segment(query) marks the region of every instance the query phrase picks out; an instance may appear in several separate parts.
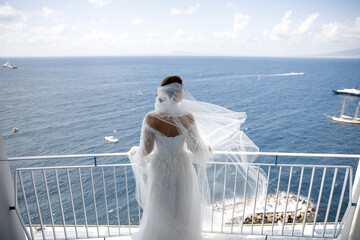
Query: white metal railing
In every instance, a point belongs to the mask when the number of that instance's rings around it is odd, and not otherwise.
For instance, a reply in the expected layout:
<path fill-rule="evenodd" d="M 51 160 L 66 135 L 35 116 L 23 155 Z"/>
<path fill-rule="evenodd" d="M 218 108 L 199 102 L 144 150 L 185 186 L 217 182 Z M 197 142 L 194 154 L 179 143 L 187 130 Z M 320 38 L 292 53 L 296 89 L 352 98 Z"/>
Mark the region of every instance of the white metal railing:
<path fill-rule="evenodd" d="M 288 236 L 328 238 L 338 237 L 350 208 L 357 200 L 352 199 L 353 169 L 348 166 L 303 164 L 278 164 L 278 156 L 315 158 L 316 157 L 341 158 L 360 158 L 360 155 L 281 153 L 245 153 L 267 156 L 275 156 L 275 161 L 271 164 L 258 163 L 245 165 L 246 172 L 241 179 L 236 163 L 214 162 L 209 162 L 208 175 L 213 176 L 211 188 L 212 204 L 211 208 L 212 216 L 210 229 L 203 229 L 204 232 L 235 234 Z M 138 225 L 140 221 L 142 212 L 135 199 L 134 182 L 131 163 L 101 165 L 97 164 L 97 157 L 127 156 L 127 153 L 98 154 L 65 155 L 47 156 L 19 157 L 0 160 L 14 161 L 25 160 L 53 160 L 67 158 L 92 158 L 94 165 L 27 168 L 17 168 L 14 173 L 14 180 L 16 205 L 15 209 L 23 225 L 27 225 L 31 232 L 26 234 L 29 239 L 35 239 L 35 229 L 41 229 L 43 239 L 98 238 L 132 234 L 133 225 Z M 267 187 L 265 196 L 258 196 L 258 177 L 255 186 L 256 190 L 255 199 L 247 199 L 248 175 L 249 168 L 255 168 L 258 176 L 260 171 L 264 170 L 267 174 Z M 214 179 L 222 177 L 223 186 L 216 186 Z M 237 189 L 243 179 L 245 180 L 244 189 Z M 229 196 L 226 190 L 231 188 L 233 195 Z M 246 154 L 241 151 L 229 154 Z M 223 154 L 226 152 L 215 152 L 212 154 Z M 105 231 L 100 227 L 105 225 Z"/>
<path fill-rule="evenodd" d="M 34 220 L 38 220 L 35 225 L 40 225 L 41 230 L 45 225 L 51 226 L 54 239 L 84 238 L 118 236 L 124 233 L 124 225 L 128 225 L 127 234 L 131 234 L 131 226 L 139 223 L 140 217 L 140 209 L 137 205 L 138 212 L 137 221 L 131 216 L 129 199 L 128 174 L 131 168 L 131 164 L 116 164 L 114 165 L 80 166 L 29 168 L 25 169 L 21 168 L 15 171 L 15 179 L 18 178 L 21 192 L 15 190 L 18 194 L 17 198 L 19 207 L 19 197 L 21 198 L 26 215 L 27 222 L 30 228 L 30 234 L 32 239 L 34 239 Z M 116 220 L 110 224 L 109 210 L 108 205 L 109 201 L 113 204 L 112 209 L 116 215 L 111 217 Z M 86 228 L 85 235 L 80 235 L 78 229 L 79 224 Z M 75 234 L 69 235 L 67 229 L 70 225 L 75 227 Z M 90 225 L 96 227 L 96 235 L 91 235 L 89 231 Z M 99 226 L 107 226 L 107 234 L 101 234 Z M 55 230 L 55 226 L 62 226 L 63 230 L 62 234 Z M 122 209 L 118 206 L 120 201 L 126 205 Z M 58 206 L 56 214 L 54 212 L 54 205 Z M 49 188 L 49 182 L 54 184 L 52 189 Z M 43 239 L 46 239 L 44 231 L 42 231 Z M 118 229 L 110 228 L 110 226 L 117 226 Z M 37 185 L 43 185 L 42 189 L 38 188 Z M 35 181 L 34 172 L 36 172 L 37 179 Z M 110 179 L 109 171 L 113 174 Z M 125 180 L 120 184 L 119 179 Z M 53 215 L 57 216 L 57 220 L 53 218 Z M 47 223 L 43 222 L 47 216 Z M 121 215 L 125 218 L 120 221 Z M 32 215 L 29 211 L 33 208 Z M 23 180 L 27 178 L 27 184 Z M 105 171 L 107 176 L 107 182 L 105 176 Z M 112 188 L 111 193 L 108 188 Z M 42 203 L 41 201 L 39 195 L 41 195 Z M 48 194 L 51 190 L 52 194 Z"/>
<path fill-rule="evenodd" d="M 223 197 L 220 203 L 222 202 L 222 212 L 221 210 L 222 220 L 220 226 L 218 226 L 218 232 L 214 229 L 212 220 L 210 232 L 231 233 L 236 233 L 254 235 L 266 235 L 320 237 L 328 237 L 333 238 L 338 236 L 343 223 L 338 224 L 341 210 L 345 206 L 351 206 L 351 196 L 350 194 L 347 202 L 343 204 L 347 182 L 349 182 L 349 193 L 351 192 L 352 186 L 351 180 L 352 178 L 352 168 L 344 166 L 314 165 L 264 164 L 251 164 L 246 167 L 245 186 L 243 194 L 242 215 L 240 222 L 238 231 L 234 231 L 234 221 L 230 221 L 230 230 L 224 231 L 224 216 L 225 194 L 227 186 L 225 183 L 228 176 L 229 168 L 224 168 L 224 174 Z M 266 194 L 264 199 L 258 199 L 256 194 L 254 199 L 246 199 L 246 195 L 248 183 L 248 174 L 249 167 L 256 167 L 257 171 L 257 181 L 255 187 L 257 194 L 258 188 L 259 172 L 261 167 L 267 167 L 267 182 L 270 183 L 273 179 L 277 182 L 274 186 L 276 189 L 275 198 L 273 212 L 268 211 L 269 189 L 270 184 L 267 185 Z M 320 235 L 314 236 L 320 207 L 322 196 L 324 189 L 326 174 L 331 168 L 333 172 L 332 181 L 331 185 L 327 184 L 331 189 L 329 196 L 329 200 L 326 207 L 326 214 L 323 220 L 323 227 Z M 296 215 L 298 212 L 299 201 L 301 200 L 301 192 L 304 181 L 304 173 L 305 169 L 311 170 L 310 181 L 308 190 L 308 194 L 305 201 L 306 206 L 301 223 L 301 230 L 295 233 Z M 337 208 L 332 231 L 326 233 L 332 199 L 334 195 L 335 182 L 337 178 L 342 178 L 338 173 L 339 169 L 343 170 L 343 183 L 336 187 L 342 191 L 339 197 L 338 205 L 333 207 Z M 321 170 L 322 174 L 320 188 L 318 194 L 313 197 L 317 201 L 314 214 L 310 213 L 311 219 L 307 219 L 308 211 L 314 189 L 313 183 L 314 183 L 315 170 Z M 292 183 L 297 190 L 295 209 L 293 214 L 294 218 L 290 221 L 286 222 L 286 217 L 288 209 L 290 190 Z M 281 187 L 287 189 L 283 198 L 285 198 L 285 205 L 282 217 L 282 222 L 280 228 L 275 226 L 276 222 L 275 219 L 277 211 L 277 207 L 280 203 L 279 199 Z M 257 228 L 257 232 L 254 231 L 254 221 L 258 202 L 263 202 L 262 215 Z M 246 232 L 244 229 L 246 219 L 243 219 L 250 214 L 246 210 L 248 201 L 252 202 L 249 210 L 253 209 L 249 217 L 251 220 Z M 292 181 L 296 167 L 301 169 L 298 175 L 300 181 L 295 184 Z M 283 170 L 288 169 L 290 173 L 284 184 L 281 184 Z M 270 228 L 264 228 L 267 213 L 271 216 Z M 235 204 L 236 198 L 235 193 L 232 200 L 232 219 L 234 216 Z M 234 185 L 234 194 L 236 187 L 238 172 L 235 168 Z M 216 167 L 225 163 L 210 163 L 215 166 L 214 171 L 214 177 L 216 174 Z M 308 229 L 310 223 L 311 228 L 310 232 L 305 233 L 305 227 Z M 213 195 L 212 204 L 216 202 L 214 198 L 215 190 L 213 190 Z M 225 164 L 229 167 L 237 164 Z M 270 175 L 275 170 L 276 174 Z M 287 231 L 284 230 L 287 226 Z"/>

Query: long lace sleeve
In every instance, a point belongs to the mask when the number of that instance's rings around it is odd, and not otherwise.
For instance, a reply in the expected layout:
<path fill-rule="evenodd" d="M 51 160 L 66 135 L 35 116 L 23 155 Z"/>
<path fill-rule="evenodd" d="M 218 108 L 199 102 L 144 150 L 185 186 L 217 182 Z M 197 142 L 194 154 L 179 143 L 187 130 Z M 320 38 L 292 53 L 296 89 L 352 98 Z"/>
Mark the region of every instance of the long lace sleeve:
<path fill-rule="evenodd" d="M 208 166 L 207 162 L 210 160 L 210 156 L 209 147 L 200 136 L 196 123 L 192 115 L 191 117 L 192 121 L 188 126 L 186 133 L 186 144 L 187 148 L 190 152 L 189 155 L 192 160 L 192 162 L 197 164 L 197 169 L 198 185 L 201 196 L 202 202 L 202 206 L 203 218 L 208 218 L 209 215 L 207 206 L 210 202 L 210 192 L 209 183 L 206 170 Z"/>
<path fill-rule="evenodd" d="M 155 146 L 154 139 L 154 134 L 149 126 L 147 122 L 147 117 L 145 117 L 143 121 L 139 146 L 139 148 L 135 156 L 136 161 L 142 165 L 144 166 L 150 162 L 151 158 L 150 154 L 154 149 L 154 144 Z"/>
<path fill-rule="evenodd" d="M 191 152 L 196 152 L 200 150 L 202 142 L 197 130 L 197 127 L 195 123 L 192 123 L 187 130 L 187 135 L 186 139 L 187 147 Z"/>
<path fill-rule="evenodd" d="M 140 141 L 140 147 L 141 153 L 145 156 L 149 155 L 152 151 L 154 147 L 154 134 L 152 131 L 151 132 L 147 126 L 146 120 L 144 120 Z"/>
<path fill-rule="evenodd" d="M 141 132 L 139 147 L 135 155 L 129 155 L 130 162 L 132 163 L 133 173 L 134 171 L 134 176 L 136 180 L 136 196 L 137 200 L 142 207 L 146 204 L 148 192 L 148 163 L 151 162 L 154 155 L 153 153 L 155 145 L 154 134 L 150 129 L 146 121 L 146 116 L 143 122 Z"/>
<path fill-rule="evenodd" d="M 186 142 L 187 148 L 191 153 L 192 151 L 193 158 L 193 162 L 198 163 L 203 163 L 208 161 L 209 157 L 209 149 L 200 136 L 195 122 L 194 122 L 188 127 L 186 135 Z"/>

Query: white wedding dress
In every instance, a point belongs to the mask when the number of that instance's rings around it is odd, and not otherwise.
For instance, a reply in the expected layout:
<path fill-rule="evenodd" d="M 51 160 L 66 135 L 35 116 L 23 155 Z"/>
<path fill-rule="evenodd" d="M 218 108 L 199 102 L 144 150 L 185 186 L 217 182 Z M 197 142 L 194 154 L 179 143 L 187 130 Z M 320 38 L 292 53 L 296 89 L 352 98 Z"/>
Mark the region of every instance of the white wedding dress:
<path fill-rule="evenodd" d="M 129 156 L 132 165 L 136 183 L 136 198 L 143 210 L 143 214 L 140 224 L 140 231 L 133 236 L 135 240 L 202 240 L 201 230 L 209 231 L 215 220 L 211 218 L 212 204 L 218 200 L 210 198 L 210 187 L 208 175 L 209 161 L 236 162 L 235 169 L 238 173 L 238 191 L 244 189 L 245 178 L 248 183 L 246 197 L 252 200 L 256 192 L 255 184 L 257 177 L 259 181 L 258 196 L 266 189 L 266 176 L 261 169 L 259 177 L 255 168 L 247 167 L 238 163 L 251 163 L 256 158 L 251 155 L 244 154 L 238 155 L 234 154 L 210 155 L 208 145 L 215 151 L 234 151 L 251 152 L 258 151 L 257 146 L 240 130 L 240 126 L 245 120 L 246 114 L 229 110 L 216 105 L 197 101 L 185 90 L 183 85 L 174 83 L 158 88 L 154 112 L 148 113 L 152 117 L 175 127 L 179 135 L 167 136 L 156 130 L 161 128 L 151 127 L 145 118 L 143 122 L 139 147 L 135 154 Z M 211 174 L 212 181 L 211 186 L 221 186 L 224 182 L 222 175 Z M 219 174 L 226 165 L 217 165 L 216 170 Z M 234 196 L 233 192 L 227 188 L 227 196 Z M 215 190 L 211 195 L 224 196 Z M 195 162 L 197 171 L 193 166 Z M 228 169 L 228 174 L 232 173 Z"/>
<path fill-rule="evenodd" d="M 140 232 L 133 238 L 141 240 L 170 240 L 174 239 L 191 240 L 197 240 L 201 239 L 201 203 L 197 177 L 192 161 L 184 147 L 185 143 L 185 135 L 181 134 L 174 137 L 168 137 L 146 125 L 146 128 L 153 133 L 151 136 L 155 142 L 156 149 L 153 153 L 152 160 L 148 167 L 148 198 L 145 204 L 143 214 L 140 225 Z"/>

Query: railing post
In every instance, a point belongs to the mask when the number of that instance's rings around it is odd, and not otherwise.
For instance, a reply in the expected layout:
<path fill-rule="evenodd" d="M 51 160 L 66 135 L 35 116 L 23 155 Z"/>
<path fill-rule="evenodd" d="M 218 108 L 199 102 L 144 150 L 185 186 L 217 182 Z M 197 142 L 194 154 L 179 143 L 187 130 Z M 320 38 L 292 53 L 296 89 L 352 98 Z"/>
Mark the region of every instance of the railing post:
<path fill-rule="evenodd" d="M 25 239 L 25 235 L 22 227 L 14 208 L 15 204 L 14 193 L 14 187 L 11 175 L 9 166 L 8 161 L 0 161 L 0 239 Z M 0 131 L 0 159 L 7 159 L 7 156 L 4 141 L 2 135 L 1 128 Z"/>
<path fill-rule="evenodd" d="M 359 199 L 360 191 L 360 158 L 359 160 L 357 170 L 355 176 L 352 192 L 352 205 L 353 210 L 349 213 L 348 218 L 349 221 L 345 222 L 345 223 L 342 236 L 343 235 L 345 235 L 346 239 L 347 239 L 354 240 L 360 239 L 360 197 Z M 342 239 L 345 239 L 345 238 L 342 237 Z"/>

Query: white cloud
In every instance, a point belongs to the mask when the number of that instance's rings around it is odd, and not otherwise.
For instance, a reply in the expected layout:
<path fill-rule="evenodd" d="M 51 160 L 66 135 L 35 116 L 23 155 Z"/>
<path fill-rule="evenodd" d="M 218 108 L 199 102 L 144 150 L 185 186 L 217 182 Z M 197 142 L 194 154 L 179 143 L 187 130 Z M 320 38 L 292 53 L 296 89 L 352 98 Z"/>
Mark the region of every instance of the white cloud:
<path fill-rule="evenodd" d="M 83 40 L 91 42 L 104 43 L 110 44 L 113 45 L 120 43 L 118 42 L 123 42 L 127 40 L 129 38 L 129 34 L 127 33 L 119 34 L 106 32 L 104 31 L 97 31 L 93 30 L 92 32 L 83 36 Z"/>
<path fill-rule="evenodd" d="M 139 18 L 133 20 L 132 19 L 131 24 L 135 25 L 140 24 L 145 22 L 143 19 Z"/>
<path fill-rule="evenodd" d="M 63 33 L 67 28 L 68 27 L 64 24 L 60 24 L 56 25 L 51 28 L 51 32 L 54 34 L 58 35 Z"/>
<path fill-rule="evenodd" d="M 290 34 L 290 29 L 291 21 L 290 19 L 292 12 L 290 9 L 289 11 L 287 11 L 281 20 L 281 22 L 277 24 L 270 30 L 268 30 L 268 29 L 263 32 L 263 37 L 269 40 L 273 41 L 277 41 L 281 40 L 285 37 Z"/>
<path fill-rule="evenodd" d="M 354 23 L 354 26 L 346 26 L 336 21 L 320 25 L 315 23 L 320 15 L 318 12 L 313 13 L 299 24 L 295 26 L 292 26 L 291 15 L 291 11 L 287 11 L 279 23 L 277 24 L 271 29 L 266 29 L 263 33 L 262 39 L 258 39 L 263 43 L 267 41 L 277 41 L 289 44 L 293 44 L 295 46 L 313 44 L 309 46 L 314 46 L 326 44 L 335 44 L 346 45 L 346 43 L 350 45 L 355 43 L 360 40 L 360 17 L 357 17 Z"/>
<path fill-rule="evenodd" d="M 197 4 L 193 6 L 191 6 L 186 12 L 185 10 L 185 14 L 189 15 L 197 11 L 197 10 L 200 6 L 201 5 Z"/>
<path fill-rule="evenodd" d="M 333 22 L 326 24 L 322 25 L 320 29 L 314 35 L 314 40 L 318 42 L 324 42 L 339 41 L 343 38 L 345 30 L 345 27 L 341 24 L 337 22 Z"/>
<path fill-rule="evenodd" d="M 90 24 L 93 26 L 99 26 L 103 25 L 108 24 L 108 20 L 107 20 L 103 18 L 100 19 L 98 19 L 93 21 L 92 20 Z"/>
<path fill-rule="evenodd" d="M 230 8 L 234 8 L 237 7 L 235 3 L 233 2 L 227 2 L 226 5 L 226 7 Z"/>
<path fill-rule="evenodd" d="M 358 17 L 357 17 L 355 21 L 355 24 L 359 30 L 360 28 L 360 16 Z"/>
<path fill-rule="evenodd" d="M 290 27 L 291 23 L 290 17 L 292 13 L 292 11 L 287 11 L 289 12 L 286 12 L 280 23 L 275 26 L 272 30 L 272 33 L 276 35 L 283 35 L 287 34 Z"/>
<path fill-rule="evenodd" d="M 358 17 L 357 17 L 354 23 L 355 26 L 346 30 L 344 36 L 350 39 L 352 39 L 358 43 L 359 43 L 360 39 L 360 16 Z"/>
<path fill-rule="evenodd" d="M 148 38 L 155 38 L 160 37 L 164 34 L 161 33 L 155 32 L 149 32 L 144 35 Z"/>
<path fill-rule="evenodd" d="M 197 5 L 192 6 L 185 10 L 181 9 L 174 8 L 170 9 L 171 14 L 174 15 L 188 15 L 192 14 L 197 11 L 197 10 L 200 6 L 200 4 L 195 4 Z"/>
<path fill-rule="evenodd" d="M 217 38 L 230 38 L 230 31 L 228 30 L 223 30 L 225 31 L 217 32 L 213 32 L 213 35 Z"/>
<path fill-rule="evenodd" d="M 27 28 L 27 24 L 23 23 L 11 22 L 12 23 L 0 24 L 0 40 L 2 44 L 0 47 L 0 49 L 7 45 L 19 43 L 22 43 L 22 41 L 27 40 L 20 37 Z"/>
<path fill-rule="evenodd" d="M 308 18 L 306 18 L 294 32 L 296 34 L 303 34 L 307 32 L 312 28 L 314 24 L 316 19 L 318 18 L 320 14 L 316 12 L 316 13 L 311 14 Z"/>
<path fill-rule="evenodd" d="M 9 4 L 1 5 L 0 3 L 0 21 L 15 21 L 20 19 L 22 20 L 26 20 L 26 14 L 22 13 L 22 12 L 15 9 L 11 6 Z"/>
<path fill-rule="evenodd" d="M 0 36 L 9 35 L 10 35 L 15 32 L 20 33 L 23 31 L 25 31 L 28 26 L 27 23 L 21 22 L 12 22 L 14 23 L 0 24 L 0 32 L 5 34 L 0 34 Z"/>
<path fill-rule="evenodd" d="M 234 40 L 238 38 L 243 30 L 245 29 L 249 22 L 250 18 L 250 16 L 240 13 L 235 13 L 234 15 L 234 19 L 233 26 L 231 30 L 225 30 L 221 32 L 214 32 L 214 36 L 217 37 L 222 38 L 226 38 Z"/>
<path fill-rule="evenodd" d="M 233 32 L 239 32 L 243 30 L 247 25 L 250 19 L 251 18 L 247 15 L 242 14 L 240 13 L 236 13 L 234 16 Z"/>
<path fill-rule="evenodd" d="M 360 37 L 360 16 L 356 18 L 355 22 L 355 26 L 354 28 L 350 30 L 350 34 L 352 34 L 356 35 L 356 38 L 359 39 Z"/>
<path fill-rule="evenodd" d="M 174 8 L 173 7 L 170 11 L 172 15 L 178 15 L 183 14 L 183 10 Z"/>
<path fill-rule="evenodd" d="M 175 38 L 178 38 L 184 36 L 186 33 L 186 31 L 185 31 L 181 29 L 177 31 L 174 35 Z"/>
<path fill-rule="evenodd" d="M 112 35 L 103 31 L 95 31 L 95 30 L 90 33 L 83 36 L 84 40 L 99 42 L 99 41 L 110 40 L 112 39 Z"/>
<path fill-rule="evenodd" d="M 63 45 L 68 44 L 71 38 L 71 34 L 76 30 L 77 26 L 75 25 L 58 24 L 50 26 L 39 26 L 33 27 L 29 25 L 25 22 L 15 22 L 11 23 L 2 25 L 0 23 L 0 39 L 3 45 L 20 47 L 27 46 L 30 50 L 32 46 L 40 46 L 38 45 L 48 46 L 45 44 L 58 44 Z"/>
<path fill-rule="evenodd" d="M 47 7 L 43 7 L 41 12 L 40 15 L 46 17 L 51 17 L 55 15 L 55 11 L 54 10 Z"/>
<path fill-rule="evenodd" d="M 49 27 L 40 26 L 32 28 L 29 28 L 23 29 L 23 31 L 19 37 L 26 39 L 26 42 L 34 44 L 51 43 L 63 43 L 67 41 L 68 41 L 68 39 L 65 34 L 67 31 L 72 30 L 72 27 L 70 27 L 64 24 L 59 24 Z"/>
<path fill-rule="evenodd" d="M 95 7 L 102 7 L 107 4 L 108 4 L 113 0 L 89 0 L 89 3 L 93 5 Z"/>
<path fill-rule="evenodd" d="M 348 31 L 349 33 L 349 34 L 353 35 L 357 35 L 358 40 L 360 37 L 360 16 L 358 16 L 355 21 L 354 24 L 355 26 Z"/>
<path fill-rule="evenodd" d="M 206 45 L 208 41 L 206 37 L 205 37 L 200 34 L 184 31 L 186 30 L 179 29 L 181 30 L 176 31 L 173 36 L 172 38 L 165 39 L 163 42 L 163 46 L 172 46 L 182 48 L 181 44 L 185 44 L 184 43 L 188 46 L 192 46 L 199 45 L 204 46 Z"/>

